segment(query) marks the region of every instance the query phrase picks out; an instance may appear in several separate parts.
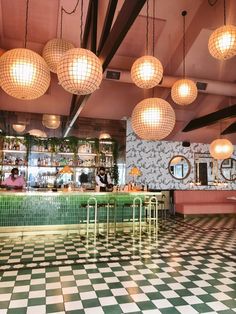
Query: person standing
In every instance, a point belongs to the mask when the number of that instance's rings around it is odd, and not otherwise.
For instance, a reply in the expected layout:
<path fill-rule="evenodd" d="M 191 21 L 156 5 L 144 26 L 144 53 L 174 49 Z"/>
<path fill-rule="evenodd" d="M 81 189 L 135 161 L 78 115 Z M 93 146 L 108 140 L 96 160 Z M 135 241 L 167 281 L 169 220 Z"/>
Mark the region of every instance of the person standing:
<path fill-rule="evenodd" d="M 107 186 L 108 188 L 112 186 L 112 183 L 111 178 L 109 174 L 105 172 L 105 168 L 104 167 L 100 167 L 97 175 L 96 176 L 96 184 L 100 187 L 100 191 L 105 193 Z"/>
<path fill-rule="evenodd" d="M 21 190 L 25 185 L 25 181 L 23 177 L 21 176 L 19 176 L 19 172 L 18 168 L 13 168 L 11 171 L 11 175 L 6 179 L 3 181 L 2 185 L 5 186 L 10 189 Z"/>

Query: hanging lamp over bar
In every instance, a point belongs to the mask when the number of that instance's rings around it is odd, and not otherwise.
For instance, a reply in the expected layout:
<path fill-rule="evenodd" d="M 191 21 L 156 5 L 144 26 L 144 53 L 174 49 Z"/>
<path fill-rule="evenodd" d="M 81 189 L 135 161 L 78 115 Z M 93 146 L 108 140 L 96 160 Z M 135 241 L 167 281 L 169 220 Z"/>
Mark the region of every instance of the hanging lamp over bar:
<path fill-rule="evenodd" d="M 186 78 L 185 75 L 185 56 L 186 52 L 185 43 L 185 16 L 187 15 L 187 11 L 182 11 L 181 15 L 183 16 L 183 78 L 179 80 L 176 81 L 173 85 L 171 89 L 171 95 L 172 99 L 176 104 L 185 106 L 190 104 L 195 101 L 196 98 L 198 93 L 196 85 L 192 80 Z"/>

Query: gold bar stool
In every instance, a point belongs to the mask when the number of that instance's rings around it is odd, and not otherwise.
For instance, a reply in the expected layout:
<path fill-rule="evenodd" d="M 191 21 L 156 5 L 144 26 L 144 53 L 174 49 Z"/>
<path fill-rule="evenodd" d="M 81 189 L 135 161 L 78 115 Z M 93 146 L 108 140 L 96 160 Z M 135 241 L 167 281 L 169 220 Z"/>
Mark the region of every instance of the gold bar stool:
<path fill-rule="evenodd" d="M 156 196 L 153 196 L 149 199 L 147 209 L 149 220 L 148 223 L 148 231 L 149 237 L 151 234 L 151 225 L 152 219 L 154 222 L 154 230 L 157 235 L 158 229 L 158 200 Z M 153 219 L 152 217 L 152 210 L 154 214 L 154 215 Z"/>
<path fill-rule="evenodd" d="M 90 209 L 94 208 L 94 235 L 96 238 L 97 232 L 97 210 L 98 208 L 97 203 L 97 199 L 94 197 L 90 197 L 87 202 L 87 216 L 86 231 L 86 235 L 88 240 L 89 231 L 90 219 Z"/>
<path fill-rule="evenodd" d="M 106 226 L 107 238 L 109 237 L 110 227 L 110 209 L 114 209 L 114 235 L 116 235 L 116 202 L 114 198 L 114 200 L 112 199 L 113 200 L 110 199 L 108 203 L 107 203 L 105 207 L 106 207 L 107 213 L 107 219 Z"/>
<path fill-rule="evenodd" d="M 139 208 L 139 234 L 141 237 L 142 227 L 141 225 L 142 221 L 142 199 L 139 197 L 135 197 L 133 200 L 132 209 L 133 207 L 133 218 L 132 222 L 133 234 L 133 238 L 135 234 L 135 214 L 136 208 Z"/>

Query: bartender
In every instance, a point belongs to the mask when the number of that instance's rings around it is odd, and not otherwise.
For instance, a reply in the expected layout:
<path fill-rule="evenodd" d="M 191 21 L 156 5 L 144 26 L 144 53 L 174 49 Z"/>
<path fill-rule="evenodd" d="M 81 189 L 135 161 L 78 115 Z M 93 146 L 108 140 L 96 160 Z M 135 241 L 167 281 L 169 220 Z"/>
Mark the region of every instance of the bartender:
<path fill-rule="evenodd" d="M 111 178 L 108 172 L 107 174 L 104 167 L 100 167 L 99 170 L 98 174 L 96 176 L 96 184 L 100 187 L 100 191 L 103 192 L 105 192 L 107 187 L 108 188 L 112 186 L 112 183 Z"/>
<path fill-rule="evenodd" d="M 5 188 L 9 189 L 22 190 L 22 189 L 25 185 L 25 181 L 23 177 L 21 176 L 19 176 L 19 172 L 18 168 L 13 168 L 11 171 L 11 175 L 6 179 L 3 181 L 2 185 L 7 187 Z"/>

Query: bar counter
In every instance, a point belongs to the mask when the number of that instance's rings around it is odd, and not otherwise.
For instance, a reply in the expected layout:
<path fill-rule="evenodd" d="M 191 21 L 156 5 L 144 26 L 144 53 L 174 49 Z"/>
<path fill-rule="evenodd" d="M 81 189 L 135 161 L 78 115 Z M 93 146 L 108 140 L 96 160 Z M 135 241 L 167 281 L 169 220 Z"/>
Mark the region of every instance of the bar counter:
<path fill-rule="evenodd" d="M 45 192 L 26 192 L 0 191 L 0 229 L 7 227 L 33 226 L 74 225 L 86 223 L 87 207 L 86 208 L 87 202 L 91 197 L 95 197 L 99 206 L 99 221 L 104 222 L 106 219 L 106 210 L 105 205 L 108 203 L 116 203 L 116 221 L 118 222 L 129 221 L 132 216 L 132 209 L 129 205 L 133 203 L 134 198 L 139 197 L 143 200 L 152 196 L 158 196 L 161 198 L 161 192 L 79 192 L 75 191 L 71 192 L 62 192 L 64 191 L 53 192 L 49 191 Z"/>

